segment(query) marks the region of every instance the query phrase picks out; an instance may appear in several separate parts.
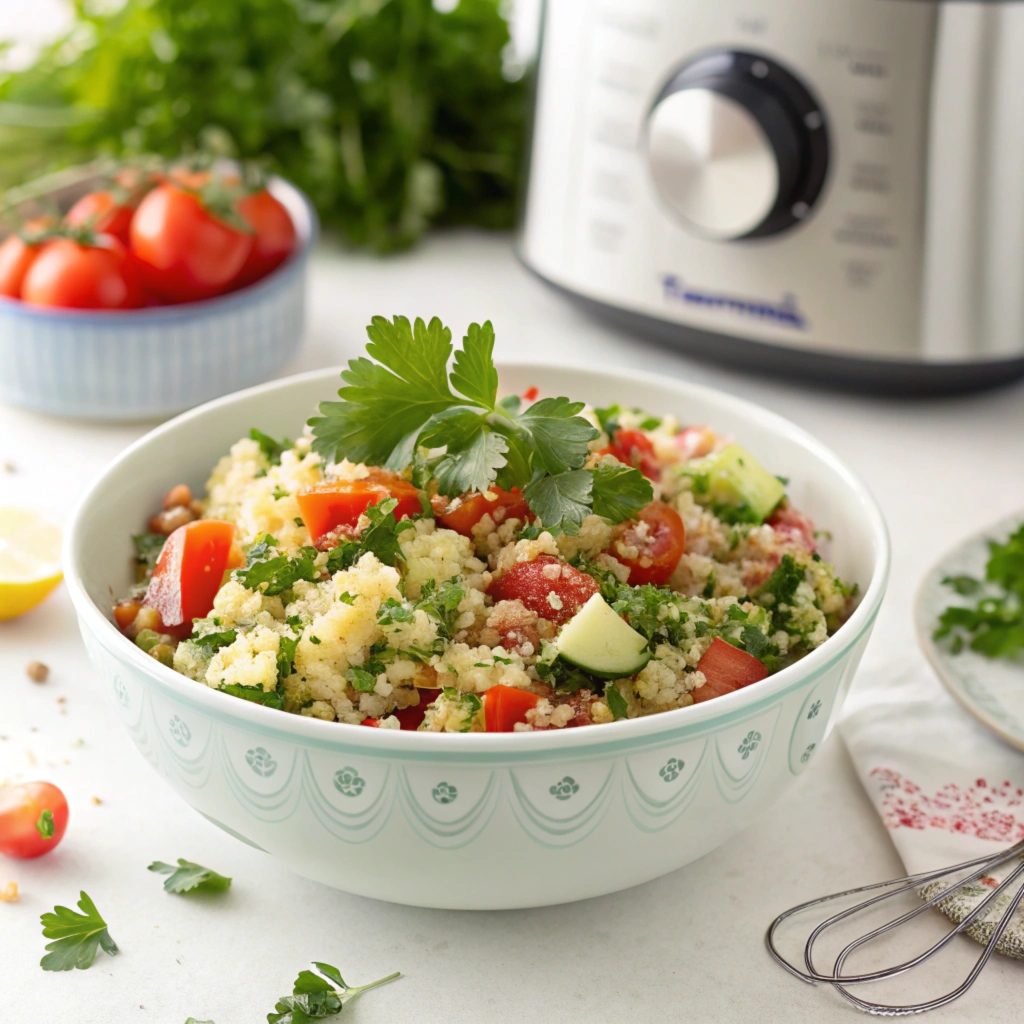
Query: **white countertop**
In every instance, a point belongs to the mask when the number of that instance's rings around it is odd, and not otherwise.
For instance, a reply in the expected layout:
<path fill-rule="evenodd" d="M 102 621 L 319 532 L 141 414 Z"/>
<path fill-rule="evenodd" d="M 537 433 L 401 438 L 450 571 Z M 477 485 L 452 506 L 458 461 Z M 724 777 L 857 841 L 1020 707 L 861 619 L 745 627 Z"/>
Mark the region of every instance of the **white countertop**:
<path fill-rule="evenodd" d="M 529 912 L 457 913 L 404 908 L 336 892 L 288 873 L 273 861 L 218 831 L 183 803 L 132 748 L 87 661 L 64 588 L 34 613 L 0 626 L 0 781 L 45 778 L 63 787 L 72 805 L 70 832 L 56 852 L 31 863 L 0 859 L 0 886 L 13 879 L 21 886 L 21 902 L 0 905 L 0 1003 L 4 1020 L 96 1024 L 130 1021 L 181 1024 L 188 1016 L 228 1024 L 260 1022 L 309 960 L 333 962 L 354 985 L 399 969 L 406 976 L 345 1010 L 357 1024 L 415 1022 L 679 1022 L 851 1021 L 860 1016 L 833 992 L 802 985 L 771 963 L 762 945 L 763 930 L 776 912 L 813 896 L 901 873 L 899 863 L 857 780 L 836 732 L 810 769 L 759 823 L 701 861 L 655 882 L 601 899 Z M 435 237 L 412 253 L 382 261 L 325 249 L 314 264 L 309 340 L 293 371 L 342 363 L 361 349 L 371 314 L 439 315 L 458 333 L 473 319 L 495 322 L 498 357 L 648 368 L 714 385 L 768 405 L 819 436 L 869 482 L 888 517 L 894 548 L 892 583 L 868 653 L 868 663 L 914 645 L 910 608 L 915 585 L 938 554 L 971 531 L 1024 506 L 1024 387 L 954 400 L 900 402 L 849 396 L 766 381 L 684 359 L 586 319 L 519 268 L 505 238 L 459 234 Z M 66 423 L 0 407 L 0 468 L 1 503 L 34 503 L 61 517 L 106 462 L 148 427 Z M 100 952 L 92 969 L 55 975 L 38 968 L 44 945 L 37 915 L 59 903 L 73 906 L 81 888 L 93 896 L 122 952 L 112 960 Z M 1024 965 L 996 957 L 968 998 L 935 1017 L 962 1022 L 1018 1022 L 1024 995 Z M 172 898 L 144 868 L 152 859 L 199 861 L 235 878 L 225 898 Z M 50 664 L 50 681 L 38 686 L 25 677 L 25 665 L 36 658 Z M 948 960 L 964 971 L 978 948 L 963 938 Z"/>

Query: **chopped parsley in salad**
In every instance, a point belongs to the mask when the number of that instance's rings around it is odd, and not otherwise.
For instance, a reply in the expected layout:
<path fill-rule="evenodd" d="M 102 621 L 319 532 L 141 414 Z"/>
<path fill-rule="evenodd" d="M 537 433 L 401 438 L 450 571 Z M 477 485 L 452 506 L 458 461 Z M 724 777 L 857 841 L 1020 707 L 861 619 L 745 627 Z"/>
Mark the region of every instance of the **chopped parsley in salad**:
<path fill-rule="evenodd" d="M 786 496 L 786 483 L 735 442 L 711 428 L 628 407 L 591 408 L 567 397 L 545 395 L 542 379 L 526 395 L 499 397 L 492 325 L 471 325 L 457 351 L 441 321 L 373 318 L 366 355 L 348 363 L 338 401 L 325 402 L 297 440 L 275 439 L 255 427 L 214 466 L 202 500 L 177 483 L 135 542 L 137 585 L 113 610 L 118 625 L 143 651 L 199 683 L 278 710 L 352 725 L 451 732 L 533 731 L 607 723 L 699 704 L 763 679 L 820 646 L 848 617 L 856 591 L 818 553 L 815 526 Z"/>

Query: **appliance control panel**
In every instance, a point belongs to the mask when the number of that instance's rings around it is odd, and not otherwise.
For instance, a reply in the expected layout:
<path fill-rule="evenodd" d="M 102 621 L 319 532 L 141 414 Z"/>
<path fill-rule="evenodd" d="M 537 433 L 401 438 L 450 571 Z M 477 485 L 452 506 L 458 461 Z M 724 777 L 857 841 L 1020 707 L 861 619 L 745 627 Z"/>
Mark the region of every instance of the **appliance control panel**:
<path fill-rule="evenodd" d="M 794 347 L 905 358 L 919 355 L 929 107 L 937 5 L 841 0 L 560 0 L 547 6 L 539 68 L 538 94 L 522 253 L 535 270 L 559 285 L 607 304 L 715 332 Z"/>

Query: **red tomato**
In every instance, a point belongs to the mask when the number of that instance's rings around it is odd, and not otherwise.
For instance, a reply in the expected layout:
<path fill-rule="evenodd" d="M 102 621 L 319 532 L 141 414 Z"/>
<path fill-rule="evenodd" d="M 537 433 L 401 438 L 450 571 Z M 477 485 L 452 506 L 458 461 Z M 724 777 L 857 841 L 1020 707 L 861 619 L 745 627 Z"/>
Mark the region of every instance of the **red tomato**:
<path fill-rule="evenodd" d="M 416 730 L 425 718 L 426 709 L 441 693 L 441 689 L 419 689 L 420 703 L 417 705 L 395 710 L 390 713 L 398 719 L 401 730 Z M 380 727 L 380 719 L 367 717 L 360 724 L 364 726 L 378 728 Z"/>
<path fill-rule="evenodd" d="M 539 390 L 537 386 L 532 386 L 520 397 L 527 402 L 532 402 L 536 401 L 539 395 Z"/>
<path fill-rule="evenodd" d="M 610 454 L 626 465 L 639 469 L 649 480 L 658 481 L 661 477 L 661 471 L 652 442 L 643 432 L 635 430 L 620 429 L 615 432 L 611 445 L 601 453 Z"/>
<path fill-rule="evenodd" d="M 282 263 L 294 249 L 296 236 L 295 227 L 285 206 L 265 189 L 259 192 L 247 195 L 236 204 L 237 212 L 254 228 L 255 234 L 252 248 L 235 283 L 236 287 L 248 285 L 264 277 Z"/>
<path fill-rule="evenodd" d="M 129 245 L 130 229 L 134 209 L 131 205 L 119 203 L 111 191 L 97 191 L 85 195 L 72 206 L 65 217 L 66 223 L 77 226 L 87 226 L 96 231 L 114 236 L 125 245 Z"/>
<path fill-rule="evenodd" d="M 513 732 L 515 723 L 526 723 L 526 712 L 537 705 L 540 699 L 538 694 L 499 684 L 486 691 L 483 699 L 486 727 L 486 732 Z"/>
<path fill-rule="evenodd" d="M 0 295 L 13 298 L 20 298 L 25 276 L 37 258 L 41 249 L 41 245 L 29 245 L 18 234 L 11 234 L 0 245 Z"/>
<path fill-rule="evenodd" d="M 463 495 L 453 501 L 439 495 L 432 497 L 431 502 L 435 517 L 439 525 L 467 537 L 472 537 L 472 530 L 486 514 L 490 514 L 496 525 L 512 517 L 527 523 L 533 518 L 519 488 L 506 491 L 495 486 L 490 488 L 486 493 L 472 492 Z"/>
<path fill-rule="evenodd" d="M 682 519 L 676 511 L 660 500 L 655 500 L 642 510 L 639 520 L 628 521 L 616 528 L 610 553 L 630 569 L 628 582 L 632 587 L 646 584 L 663 585 L 670 579 L 685 549 L 685 529 Z M 636 549 L 638 553 L 635 557 L 620 554 L 620 547 Z"/>
<path fill-rule="evenodd" d="M 736 690 L 762 680 L 769 675 L 766 666 L 759 660 L 716 636 L 698 663 L 697 670 L 703 672 L 707 680 L 705 684 L 691 692 L 695 703 L 703 702 Z"/>
<path fill-rule="evenodd" d="M 775 511 L 767 521 L 770 526 L 785 539 L 805 547 L 808 551 L 813 553 L 816 548 L 815 528 L 813 520 L 787 503 Z"/>
<path fill-rule="evenodd" d="M 715 433 L 710 428 L 702 426 L 698 427 L 688 427 L 676 434 L 674 440 L 684 460 L 705 456 L 712 451 L 717 440 Z"/>
<path fill-rule="evenodd" d="M 189 636 L 194 619 L 205 617 L 213 607 L 213 601 L 228 567 L 235 530 L 231 523 L 219 520 L 201 519 L 183 525 L 170 534 L 162 550 L 145 596 L 144 604 L 158 611 L 163 623 L 173 632 Z"/>
<path fill-rule="evenodd" d="M 315 544 L 327 535 L 341 527 L 355 527 L 359 518 L 371 504 L 377 504 L 393 496 L 398 502 L 393 514 L 399 519 L 419 514 L 422 510 L 419 493 L 415 486 L 396 475 L 383 470 L 373 470 L 368 477 L 361 480 L 327 483 L 308 491 L 297 495 L 301 516 Z"/>
<path fill-rule="evenodd" d="M 96 236 L 95 244 L 82 244 L 69 238 L 55 238 L 45 243 L 23 279 L 21 295 L 24 302 L 42 306 L 82 309 L 128 309 L 141 307 L 143 296 L 135 269 L 124 246 L 113 236 L 100 234 Z"/>
<path fill-rule="evenodd" d="M 142 269 L 147 288 L 169 302 L 186 302 L 208 298 L 224 292 L 239 274 L 253 245 L 253 236 L 222 221 L 206 208 L 198 195 L 165 182 L 152 190 L 140 203 L 131 224 L 131 247 Z"/>
<path fill-rule="evenodd" d="M 68 821 L 68 806 L 65 796 L 59 788 L 47 782 L 32 782 L 0 787 L 0 853 L 20 859 L 35 858 L 51 850 L 59 844 L 65 833 Z"/>
<path fill-rule="evenodd" d="M 544 618 L 559 624 L 566 622 L 599 590 L 598 585 L 592 577 L 550 555 L 542 555 L 533 561 L 517 563 L 502 576 L 490 585 L 488 592 L 496 602 L 503 600 L 520 600 L 524 606 Z"/>

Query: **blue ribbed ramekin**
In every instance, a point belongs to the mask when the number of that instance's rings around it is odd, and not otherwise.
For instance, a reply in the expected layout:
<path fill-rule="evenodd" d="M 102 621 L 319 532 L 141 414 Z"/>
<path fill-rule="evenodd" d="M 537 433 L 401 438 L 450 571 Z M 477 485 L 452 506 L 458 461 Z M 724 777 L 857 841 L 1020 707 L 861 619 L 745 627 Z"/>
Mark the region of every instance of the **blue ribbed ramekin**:
<path fill-rule="evenodd" d="M 291 184 L 275 178 L 269 188 L 287 208 L 298 231 L 296 249 L 286 262 L 261 281 L 225 296 L 182 305 L 110 312 L 46 309 L 11 300 L 0 300 L 0 401 L 48 414 L 94 420 L 133 420 L 165 417 L 270 378 L 295 356 L 303 340 L 308 256 L 319 231 L 316 213 L 304 195 Z"/>

